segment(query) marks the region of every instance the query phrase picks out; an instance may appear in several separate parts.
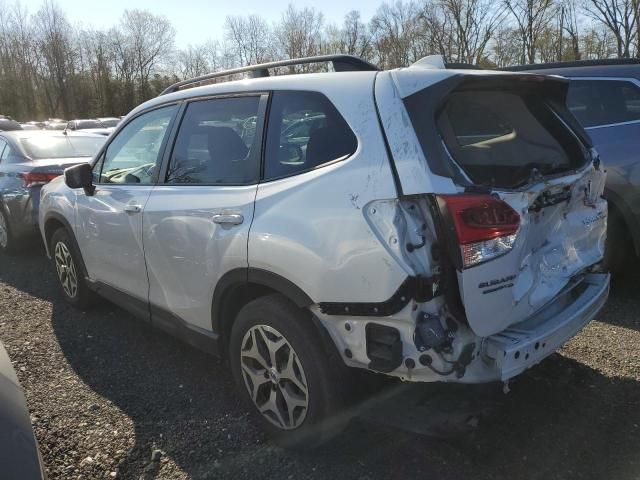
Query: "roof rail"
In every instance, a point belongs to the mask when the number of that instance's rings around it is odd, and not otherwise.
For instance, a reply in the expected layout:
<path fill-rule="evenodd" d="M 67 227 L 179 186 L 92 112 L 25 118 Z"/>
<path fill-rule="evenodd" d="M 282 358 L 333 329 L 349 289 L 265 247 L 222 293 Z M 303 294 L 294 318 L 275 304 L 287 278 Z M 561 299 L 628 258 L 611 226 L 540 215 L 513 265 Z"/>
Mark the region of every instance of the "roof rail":
<path fill-rule="evenodd" d="M 208 74 L 175 83 L 164 90 L 160 95 L 163 95 L 175 92 L 188 85 L 195 84 L 212 79 L 242 73 L 249 72 L 252 78 L 269 77 L 268 69 L 289 66 L 331 62 L 335 71 L 339 72 L 350 71 L 378 71 L 379 69 L 374 65 L 356 56 L 338 54 L 336 55 L 325 55 L 277 61 L 242 67 Z"/>
<path fill-rule="evenodd" d="M 521 71 L 545 69 L 560 68 L 585 67 L 596 66 L 636 65 L 640 65 L 640 59 L 622 58 L 617 59 L 584 60 L 560 62 L 520 65 L 499 68 L 496 70 L 507 71 Z"/>

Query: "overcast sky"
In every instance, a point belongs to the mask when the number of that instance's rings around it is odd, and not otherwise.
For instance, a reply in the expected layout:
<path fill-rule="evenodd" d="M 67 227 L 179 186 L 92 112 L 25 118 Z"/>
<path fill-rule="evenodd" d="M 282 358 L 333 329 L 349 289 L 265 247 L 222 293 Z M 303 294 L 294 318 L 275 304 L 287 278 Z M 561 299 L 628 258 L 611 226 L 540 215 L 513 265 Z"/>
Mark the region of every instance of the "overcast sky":
<path fill-rule="evenodd" d="M 170 19 L 176 30 L 176 42 L 179 47 L 201 43 L 211 38 L 221 38 L 224 21 L 227 15 L 239 15 L 258 14 L 262 16 L 270 23 L 278 21 L 290 2 L 298 8 L 314 7 L 323 13 L 326 22 L 330 23 L 341 24 L 346 13 L 351 10 L 360 10 L 363 20 L 368 21 L 382 1 L 351 0 L 347 1 L 333 0 L 312 1 L 308 0 L 300 0 L 293 2 L 286 0 L 148 0 L 55 0 L 64 10 L 72 23 L 99 28 L 109 27 L 116 24 L 125 9 L 130 8 L 146 9 L 154 13 L 164 15 Z M 22 0 L 32 13 L 40 7 L 41 0 Z"/>

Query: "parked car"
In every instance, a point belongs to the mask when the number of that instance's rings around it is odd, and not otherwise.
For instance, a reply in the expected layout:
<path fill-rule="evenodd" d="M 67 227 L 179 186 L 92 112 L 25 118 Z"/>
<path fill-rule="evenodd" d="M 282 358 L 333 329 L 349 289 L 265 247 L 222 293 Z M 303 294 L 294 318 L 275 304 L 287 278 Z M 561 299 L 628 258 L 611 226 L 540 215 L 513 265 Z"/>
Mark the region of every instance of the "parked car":
<path fill-rule="evenodd" d="M 8 355 L 3 345 L 0 342 L 0 468 L 3 480 L 44 480 L 46 477 L 39 450 L 37 441 L 32 430 L 30 417 L 23 392 Z"/>
<path fill-rule="evenodd" d="M 113 128 L 117 126 L 120 123 L 121 119 L 117 117 L 99 117 L 95 120 L 98 120 L 100 122 L 103 127 L 109 128 Z"/>
<path fill-rule="evenodd" d="M 550 355 L 595 317 L 608 297 L 609 275 L 595 270 L 603 255 L 607 207 L 601 195 L 606 177 L 589 139 L 565 105 L 568 80 L 527 74 L 439 69 L 440 59 L 426 58 L 409 67 L 385 72 L 358 58 L 340 55 L 275 62 L 218 73 L 179 83 L 134 110 L 90 164 L 74 166 L 44 187 L 38 222 L 66 301 L 87 308 L 96 292 L 208 352 L 226 356 L 240 392 L 262 426 L 280 443 L 312 446 L 332 436 L 340 423 L 335 415 L 344 404 L 348 367 L 374 371 L 409 381 L 473 383 L 508 380 Z M 270 68 L 333 61 L 335 73 L 268 76 Z M 292 136 L 281 134 L 306 112 L 325 119 L 317 128 Z M 192 84 L 244 72 L 260 77 L 189 88 Z"/>
<path fill-rule="evenodd" d="M 0 132 L 0 251 L 16 249 L 21 243 L 22 238 L 37 235 L 38 229 L 38 211 L 41 187 L 54 178 L 62 174 L 65 167 L 88 161 L 100 148 L 105 140 L 104 136 L 79 133 L 70 133 L 66 135 L 61 132 L 24 130 L 12 132 Z"/>
<path fill-rule="evenodd" d="M 20 125 L 22 130 L 40 130 L 40 128 L 38 126 L 31 123 L 21 123 Z"/>
<path fill-rule="evenodd" d="M 0 131 L 6 131 L 21 130 L 22 126 L 17 122 L 11 119 L 4 117 L 6 118 L 0 118 Z"/>
<path fill-rule="evenodd" d="M 99 121 L 95 119 L 78 119 L 67 122 L 67 127 L 66 125 L 67 130 L 80 130 L 93 129 L 104 128 L 104 125 Z"/>
<path fill-rule="evenodd" d="M 45 125 L 45 130 L 65 130 L 67 127 L 67 122 L 46 122 Z"/>
<path fill-rule="evenodd" d="M 640 164 L 640 60 L 636 59 L 604 60 L 569 62 L 515 67 L 510 70 L 559 75 L 572 79 L 567 100 L 568 107 L 590 136 L 607 169 L 607 178 L 604 195 L 608 201 L 610 210 L 606 254 L 606 265 L 614 271 L 620 271 L 627 264 L 630 252 L 640 255 L 640 182 L 633 173 Z"/>

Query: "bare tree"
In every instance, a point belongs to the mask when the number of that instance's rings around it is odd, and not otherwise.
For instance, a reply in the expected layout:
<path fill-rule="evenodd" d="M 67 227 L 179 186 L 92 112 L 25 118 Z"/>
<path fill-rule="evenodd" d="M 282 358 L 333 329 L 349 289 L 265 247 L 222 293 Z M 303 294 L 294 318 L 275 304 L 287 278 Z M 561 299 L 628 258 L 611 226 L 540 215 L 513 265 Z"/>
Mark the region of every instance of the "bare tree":
<path fill-rule="evenodd" d="M 152 72 L 172 51 L 174 47 L 175 30 L 167 18 L 163 16 L 155 15 L 147 11 L 135 10 L 125 10 L 121 21 L 120 28 L 123 38 L 120 39 L 126 43 L 124 47 L 127 51 L 127 56 L 132 58 L 138 83 L 140 96 L 142 100 L 149 98 L 149 80 Z"/>
<path fill-rule="evenodd" d="M 477 64 L 481 62 L 488 44 L 492 38 L 493 31 L 500 23 L 504 17 L 505 9 L 503 5 L 487 0 L 440 0 L 440 6 L 454 25 L 454 29 L 456 49 L 456 61 Z"/>
<path fill-rule="evenodd" d="M 275 27 L 275 38 L 278 45 L 279 49 L 285 57 L 292 58 L 297 58 L 311 56 L 319 54 L 322 50 L 322 29 L 324 22 L 324 18 L 322 14 L 313 8 L 306 7 L 300 10 L 290 4 L 287 9 L 283 14 L 281 20 Z M 305 65 L 297 67 L 291 67 L 289 71 L 304 71 L 302 72 L 314 71 L 318 67 L 311 65 Z"/>
<path fill-rule="evenodd" d="M 618 58 L 627 58 L 631 56 L 634 43 L 638 35 L 638 25 L 639 17 L 637 0 L 585 0 L 584 9 L 585 14 L 608 28 L 615 38 Z"/>
<path fill-rule="evenodd" d="M 554 0 L 504 0 L 504 4 L 514 20 L 516 21 L 517 29 L 520 35 L 521 49 L 522 47 L 520 63 L 535 63 L 536 59 L 536 49 L 539 38 L 547 24 L 553 12 Z"/>
<path fill-rule="evenodd" d="M 203 75 L 213 70 L 212 69 L 207 59 L 207 50 L 205 45 L 196 46 L 188 45 L 186 48 L 178 52 L 179 73 L 182 78 L 191 78 Z"/>
<path fill-rule="evenodd" d="M 237 16 L 227 16 L 224 28 L 226 38 L 230 43 L 232 49 L 236 57 L 238 65 L 248 65 L 262 63 L 270 59 L 272 55 L 270 50 L 271 38 L 271 33 L 268 25 L 264 19 L 257 15 L 248 15 L 247 17 Z"/>

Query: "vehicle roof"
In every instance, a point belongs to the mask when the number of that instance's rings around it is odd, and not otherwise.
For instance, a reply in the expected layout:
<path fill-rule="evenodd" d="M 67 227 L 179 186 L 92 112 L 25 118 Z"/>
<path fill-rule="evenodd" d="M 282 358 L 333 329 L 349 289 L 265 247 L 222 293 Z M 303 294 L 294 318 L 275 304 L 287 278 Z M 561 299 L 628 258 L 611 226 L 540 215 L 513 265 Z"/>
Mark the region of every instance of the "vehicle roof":
<path fill-rule="evenodd" d="M 507 67 L 516 72 L 539 73 L 550 75 L 557 75 L 569 77 L 603 77 L 610 78 L 612 77 L 640 79 L 640 61 L 624 63 L 590 62 L 572 62 L 526 66 L 514 67 Z"/>
<path fill-rule="evenodd" d="M 156 97 L 136 107 L 129 115 L 134 115 L 143 110 L 170 102 L 205 96 L 249 92 L 264 92 L 274 90 L 291 90 L 316 91 L 324 93 L 336 92 L 353 87 L 359 92 L 372 92 L 374 78 L 379 74 L 392 74 L 403 98 L 418 90 L 453 76 L 463 75 L 468 76 L 511 75 L 515 73 L 492 70 L 451 69 L 426 68 L 413 66 L 399 69 L 384 71 L 354 71 L 293 74 L 235 80 L 188 88 Z M 518 75 L 528 75 L 526 72 Z"/>

